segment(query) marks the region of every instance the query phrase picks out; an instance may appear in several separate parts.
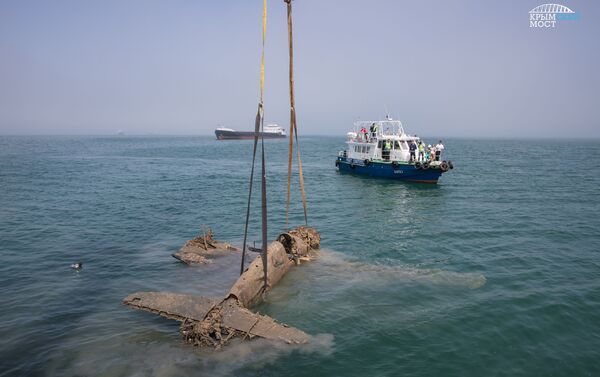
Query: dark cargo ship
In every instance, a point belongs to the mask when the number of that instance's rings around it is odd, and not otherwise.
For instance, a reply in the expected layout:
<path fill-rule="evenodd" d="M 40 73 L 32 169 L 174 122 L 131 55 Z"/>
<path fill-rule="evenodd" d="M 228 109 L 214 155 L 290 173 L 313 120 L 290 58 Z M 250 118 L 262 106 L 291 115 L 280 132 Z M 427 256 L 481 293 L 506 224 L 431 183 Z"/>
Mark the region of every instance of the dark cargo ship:
<path fill-rule="evenodd" d="M 254 138 L 255 132 L 253 131 L 238 131 L 228 128 L 224 128 L 220 127 L 215 129 L 215 133 L 217 140 L 227 140 L 246 139 L 250 139 Z M 285 129 L 275 124 L 264 125 L 264 131 L 258 134 L 266 139 L 286 138 L 286 134 Z"/>

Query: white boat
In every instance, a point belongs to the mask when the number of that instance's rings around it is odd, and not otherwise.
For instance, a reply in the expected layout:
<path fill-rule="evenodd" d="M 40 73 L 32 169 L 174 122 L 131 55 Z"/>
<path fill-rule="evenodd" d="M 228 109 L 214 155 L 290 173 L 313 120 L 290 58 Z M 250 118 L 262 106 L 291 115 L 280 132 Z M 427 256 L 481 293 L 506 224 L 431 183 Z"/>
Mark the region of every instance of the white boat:
<path fill-rule="evenodd" d="M 386 120 L 376 121 L 362 121 L 354 123 L 354 131 L 347 133 L 347 149 L 338 153 L 335 164 L 340 172 L 348 172 L 375 177 L 410 181 L 424 183 L 437 183 L 441 174 L 453 168 L 452 162 L 442 160 L 438 155 L 436 159 L 435 151 L 428 157 L 420 157 L 418 149 L 415 154 L 415 159 L 411 158 L 410 147 L 413 143 L 417 146 L 422 141 L 418 136 L 407 134 L 404 130 L 401 122 L 387 117 Z"/>

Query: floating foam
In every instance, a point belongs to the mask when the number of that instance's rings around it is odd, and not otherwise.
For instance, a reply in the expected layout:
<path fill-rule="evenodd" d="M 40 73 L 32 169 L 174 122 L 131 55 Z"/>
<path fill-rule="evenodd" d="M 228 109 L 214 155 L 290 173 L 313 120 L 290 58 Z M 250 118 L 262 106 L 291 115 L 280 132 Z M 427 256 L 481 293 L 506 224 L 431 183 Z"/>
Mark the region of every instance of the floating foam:
<path fill-rule="evenodd" d="M 338 252 L 332 251 L 321 250 L 320 254 L 319 261 L 313 265 L 315 269 L 327 271 L 319 271 L 320 276 L 330 277 L 336 280 L 341 279 L 353 281 L 360 281 L 385 282 L 390 280 L 403 281 L 412 281 L 435 284 L 454 286 L 464 286 L 473 289 L 479 288 L 485 284 L 486 280 L 485 276 L 479 273 L 466 273 L 450 271 L 437 268 L 422 268 L 409 266 L 395 265 L 383 265 L 347 260 L 344 255 Z"/>

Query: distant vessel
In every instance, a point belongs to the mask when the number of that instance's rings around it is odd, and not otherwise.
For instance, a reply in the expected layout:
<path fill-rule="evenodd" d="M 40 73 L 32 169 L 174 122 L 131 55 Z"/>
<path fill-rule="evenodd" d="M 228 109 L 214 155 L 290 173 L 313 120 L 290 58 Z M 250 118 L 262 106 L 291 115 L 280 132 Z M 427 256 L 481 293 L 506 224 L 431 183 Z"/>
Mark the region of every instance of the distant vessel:
<path fill-rule="evenodd" d="M 247 139 L 252 139 L 255 135 L 255 131 L 238 131 L 228 128 L 219 127 L 215 129 L 215 133 L 217 140 L 224 140 Z M 276 124 L 269 124 L 264 126 L 263 132 L 259 132 L 259 136 L 261 136 L 267 139 L 285 138 L 286 134 L 285 129 L 281 127 Z"/>
<path fill-rule="evenodd" d="M 421 141 L 419 137 L 406 134 L 400 121 L 395 121 L 388 117 L 382 121 L 363 121 L 355 123 L 355 132 L 347 132 L 347 149 L 338 153 L 335 164 L 340 172 L 347 172 L 375 177 L 423 183 L 436 183 L 442 174 L 453 168 L 452 162 L 436 160 L 434 154 L 429 158 L 423 158 L 419 160 L 419 154 L 417 149 L 415 159 L 411 161 L 410 152 L 410 145 Z"/>

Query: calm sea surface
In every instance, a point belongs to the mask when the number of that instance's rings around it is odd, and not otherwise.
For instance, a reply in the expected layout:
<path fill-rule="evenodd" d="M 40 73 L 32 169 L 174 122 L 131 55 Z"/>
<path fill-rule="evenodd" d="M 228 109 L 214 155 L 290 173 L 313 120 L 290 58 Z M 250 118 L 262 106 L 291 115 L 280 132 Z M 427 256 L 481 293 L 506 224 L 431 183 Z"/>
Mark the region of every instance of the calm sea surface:
<path fill-rule="evenodd" d="M 600 370 L 600 141 L 535 141 L 445 140 L 447 154 L 456 168 L 443 176 L 438 186 L 398 183 L 338 174 L 334 167 L 334 156 L 343 146 L 343 138 L 306 137 L 301 140 L 309 207 L 309 224 L 321 232 L 323 249 L 318 260 L 293 269 L 258 310 L 316 336 L 310 346 L 294 347 L 258 341 L 234 345 L 220 352 L 195 349 L 182 343 L 176 322 L 120 305 L 122 297 L 139 290 L 159 290 L 217 296 L 224 294 L 238 275 L 239 256 L 228 257 L 206 267 L 187 267 L 169 256 L 204 225 L 212 227 L 218 239 L 241 244 L 251 152 L 250 141 L 219 142 L 208 137 L 0 137 L 0 376 L 400 376 L 598 376 Z M 287 141 L 267 141 L 270 240 L 284 229 Z M 292 224 L 302 225 L 302 210 L 297 188 L 292 209 Z M 250 240 L 259 239 L 259 207 L 256 201 Z M 84 261 L 82 272 L 70 270 L 69 263 Z"/>

